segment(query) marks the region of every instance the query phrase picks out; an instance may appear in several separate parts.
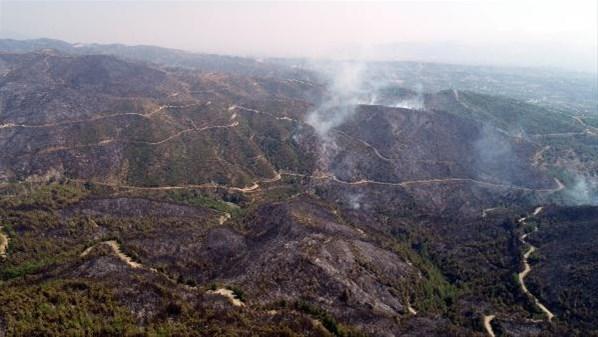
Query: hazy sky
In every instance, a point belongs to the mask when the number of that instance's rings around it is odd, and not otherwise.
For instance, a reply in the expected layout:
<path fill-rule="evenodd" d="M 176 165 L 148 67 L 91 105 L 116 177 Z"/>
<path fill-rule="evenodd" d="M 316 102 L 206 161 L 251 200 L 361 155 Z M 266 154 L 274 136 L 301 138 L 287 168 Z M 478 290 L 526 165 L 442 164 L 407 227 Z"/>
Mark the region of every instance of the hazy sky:
<path fill-rule="evenodd" d="M 388 3 L 326 3 L 205 2 L 105 1 L 37 2 L 0 0 L 0 36 L 22 38 L 52 37 L 72 42 L 148 44 L 204 52 L 259 56 L 295 56 L 344 58 L 353 57 L 384 59 L 407 59 L 460 63 L 554 66 L 574 69 L 596 71 L 598 40 L 598 9 L 596 0 L 540 1 L 466 1 L 457 2 L 405 1 Z"/>

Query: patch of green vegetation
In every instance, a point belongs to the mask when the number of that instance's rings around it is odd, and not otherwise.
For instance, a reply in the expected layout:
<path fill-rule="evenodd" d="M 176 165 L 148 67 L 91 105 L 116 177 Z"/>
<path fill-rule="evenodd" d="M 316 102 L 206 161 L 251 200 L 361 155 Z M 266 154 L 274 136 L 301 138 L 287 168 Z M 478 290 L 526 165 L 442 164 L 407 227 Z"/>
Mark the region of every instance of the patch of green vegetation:
<path fill-rule="evenodd" d="M 40 191 L 32 192 L 42 194 L 42 198 L 28 195 L 15 197 L 11 204 L 5 204 L 0 208 L 3 230 L 10 238 L 6 258 L 2 262 L 0 273 L 0 280 L 8 280 L 42 272 L 52 265 L 60 265 L 78 254 L 86 242 L 90 241 L 94 225 L 87 216 L 80 217 L 76 216 L 62 222 L 55 206 L 47 206 L 68 203 L 64 201 L 55 202 L 55 198 L 64 198 L 63 193 L 50 193 L 46 187 Z M 73 202 L 72 196 L 80 196 L 77 192 L 73 194 L 68 194 L 68 202 Z M 68 191 L 68 188 L 62 189 L 52 186 L 52 191 Z M 32 203 L 45 205 L 39 207 L 30 205 Z"/>
<path fill-rule="evenodd" d="M 316 164 L 317 158 L 312 154 L 304 152 L 297 143 L 292 140 L 294 130 L 287 127 L 291 126 L 285 122 L 282 123 L 269 117 L 254 115 L 248 122 L 251 132 L 255 132 L 254 141 L 265 155 L 267 159 L 277 170 L 281 169 L 298 172 L 311 172 Z"/>
<path fill-rule="evenodd" d="M 78 139 L 82 145 L 89 145 L 98 143 L 101 139 L 101 135 L 106 132 L 101 128 L 101 124 L 92 124 L 82 123 L 77 137 L 73 137 L 74 139 Z M 92 147 L 83 148 L 84 151 L 91 153 Z"/>
<path fill-rule="evenodd" d="M 0 279 L 7 280 L 35 273 L 44 267 L 54 262 L 53 259 L 47 258 L 39 260 L 31 261 L 27 261 L 21 264 L 14 266 L 10 266 L 3 268 L 0 272 Z"/>
<path fill-rule="evenodd" d="M 77 202 L 86 196 L 88 192 L 84 187 L 76 183 L 66 183 L 53 182 L 46 184 L 22 183 L 16 187 L 16 195 L 2 200 L 2 207 L 13 207 L 36 206 L 34 207 L 56 209 Z"/>
<path fill-rule="evenodd" d="M 217 199 L 201 194 L 201 192 L 196 190 L 173 190 L 168 192 L 167 199 L 175 202 L 198 207 L 204 207 L 231 214 L 231 216 L 236 216 L 240 215 L 242 211 L 241 208 L 232 203 Z"/>
<path fill-rule="evenodd" d="M 3 287 L 0 292 L 0 314 L 6 321 L 7 335 L 12 336 L 126 336 L 141 332 L 139 328 L 134 325 L 134 319 L 129 311 L 117 303 L 111 294 L 110 290 L 98 284 L 79 280 L 57 280 L 35 285 L 30 285 Z"/>
<path fill-rule="evenodd" d="M 228 290 L 229 288 L 233 293 L 236 298 L 243 302 L 245 302 L 246 298 L 245 294 L 243 290 L 237 286 L 231 285 L 233 286 L 228 286 Z"/>
<path fill-rule="evenodd" d="M 9 249 L 7 253 L 7 257 L 0 272 L 0 280 L 6 281 L 54 269 L 53 266 L 60 266 L 79 254 L 83 246 L 80 242 L 56 240 L 49 238 L 40 239 L 38 235 L 34 232 L 26 232 L 18 234 L 11 230 L 11 237 Z M 11 227 L 6 225 L 5 229 Z M 77 237 L 78 233 L 73 235 Z"/>
<path fill-rule="evenodd" d="M 263 197 L 270 202 L 284 201 L 301 192 L 301 190 L 297 183 L 292 181 L 288 181 L 290 182 L 284 185 L 276 186 L 275 188 L 269 189 L 263 193 Z M 285 183 L 287 182 L 285 179 Z"/>
<path fill-rule="evenodd" d="M 534 265 L 536 265 L 546 259 L 543 256 L 542 257 L 538 251 L 534 251 L 528 258 L 528 263 L 533 266 Z"/>
<path fill-rule="evenodd" d="M 128 171 L 127 182 L 134 185 L 149 186 L 159 186 L 159 180 L 156 178 L 150 175 L 149 168 L 154 158 L 153 146 L 146 144 L 140 144 L 129 147 L 129 152 L 126 157 L 129 158 L 129 167 Z"/>
<path fill-rule="evenodd" d="M 336 336 L 341 337 L 365 337 L 365 334 L 351 327 L 338 323 L 336 319 L 330 314 L 325 310 L 310 303 L 309 302 L 300 300 L 295 303 L 295 309 L 305 313 L 311 316 L 321 322 L 324 327 L 331 333 Z"/>
<path fill-rule="evenodd" d="M 410 295 L 404 294 L 405 297 L 412 297 L 410 303 L 421 311 L 434 312 L 446 312 L 454 302 L 459 293 L 459 288 L 449 282 L 435 264 L 429 259 L 425 248 L 421 249 L 419 254 L 412 249 L 401 243 L 396 243 L 394 247 L 395 252 L 412 263 L 414 267 L 421 271 L 424 277 L 418 280 L 411 280 L 405 292 L 411 293 Z"/>
<path fill-rule="evenodd" d="M 157 301 L 147 305 L 154 309 L 151 314 L 144 316 L 142 323 L 125 303 L 136 300 L 128 296 L 134 296 L 141 289 L 134 285 L 120 283 L 116 280 L 104 281 L 74 278 L 62 279 L 54 279 L 33 284 L 21 284 L 14 282 L 0 284 L 0 315 L 6 324 L 6 336 L 30 336 L 239 336 L 248 334 L 263 336 L 292 336 L 315 335 L 309 331 L 320 329 L 314 328 L 306 317 L 291 312 L 292 318 L 276 322 L 266 319 L 249 309 L 243 311 L 206 307 L 193 302 L 194 296 L 184 299 L 164 286 L 144 281 L 141 276 L 135 281 L 144 283 L 140 288 L 152 288 Z M 115 291 L 118 287 L 127 289 L 123 297 L 123 292 Z"/>

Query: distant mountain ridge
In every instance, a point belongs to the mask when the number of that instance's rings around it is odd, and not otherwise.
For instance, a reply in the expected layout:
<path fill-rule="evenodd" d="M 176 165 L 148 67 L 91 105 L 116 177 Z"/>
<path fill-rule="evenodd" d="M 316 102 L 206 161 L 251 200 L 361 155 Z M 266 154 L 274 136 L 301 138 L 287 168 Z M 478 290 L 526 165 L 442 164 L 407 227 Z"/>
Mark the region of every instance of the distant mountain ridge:
<path fill-rule="evenodd" d="M 51 39 L 18 40 L 6 39 L 0 39 L 0 51 L 23 53 L 52 49 L 69 54 L 80 55 L 98 54 L 113 55 L 126 59 L 147 62 L 175 67 L 192 68 L 204 71 L 233 73 L 250 76 L 261 76 L 296 77 L 300 73 L 305 77 L 305 73 L 297 72 L 287 67 L 280 65 L 267 64 L 250 58 L 208 54 L 195 53 L 174 49 L 144 45 L 130 46 L 119 44 L 83 44 L 77 43 L 73 44 L 59 40 Z"/>

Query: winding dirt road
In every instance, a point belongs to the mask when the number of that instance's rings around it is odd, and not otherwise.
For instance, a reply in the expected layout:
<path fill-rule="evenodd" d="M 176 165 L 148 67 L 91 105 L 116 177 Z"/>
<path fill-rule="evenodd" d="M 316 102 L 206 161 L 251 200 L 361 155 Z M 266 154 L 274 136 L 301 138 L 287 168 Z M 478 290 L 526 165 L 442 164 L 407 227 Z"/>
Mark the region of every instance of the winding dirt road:
<path fill-rule="evenodd" d="M 368 180 L 363 179 L 358 181 L 350 182 L 341 180 L 335 176 L 331 178 L 338 183 L 352 185 L 373 184 L 393 186 L 399 186 L 406 187 L 411 185 L 422 184 L 444 183 L 457 182 L 469 182 L 481 185 L 527 191 L 544 192 L 554 192 L 562 190 L 565 186 L 555 178 L 555 182 L 557 187 L 549 189 L 536 189 L 514 185 L 510 185 L 487 182 L 469 178 L 453 178 L 433 179 L 429 179 L 406 181 L 394 183 L 392 182 L 384 182 Z"/>
<path fill-rule="evenodd" d="M 528 260 L 530 255 L 538 249 L 525 240 L 529 233 L 527 234 L 523 234 L 520 238 L 521 242 L 529 247 L 527 251 L 524 253 L 523 258 L 524 269 L 518 274 L 518 278 L 522 291 L 526 294 L 531 297 L 534 303 L 547 317 L 548 321 L 550 321 L 554 318 L 554 314 L 539 301 L 539 299 L 530 292 L 525 284 L 524 280 L 531 270 Z M 543 210 L 542 206 L 535 209 L 532 215 L 535 216 L 539 214 Z M 522 224 L 526 224 L 527 217 L 523 217 L 517 221 Z M 533 232 L 537 231 L 537 227 L 535 227 Z"/>
<path fill-rule="evenodd" d="M 6 252 L 8 248 L 9 241 L 9 237 L 5 234 L 3 232 L 3 228 L 4 227 L 0 226 L 0 258 L 6 258 Z"/>
<path fill-rule="evenodd" d="M 484 185 L 495 187 L 512 189 L 517 190 L 541 192 L 557 192 L 561 190 L 565 187 L 558 179 L 554 179 L 557 186 L 553 188 L 541 189 L 536 189 L 514 185 L 510 185 L 500 184 L 468 178 L 452 178 L 432 179 L 410 180 L 398 182 L 389 182 L 363 179 L 355 181 L 345 181 L 331 174 L 326 174 L 318 176 L 293 172 L 281 171 L 280 174 L 284 176 L 290 176 L 308 178 L 322 180 L 331 180 L 337 183 L 345 185 L 375 185 L 396 186 L 407 187 L 411 185 L 430 184 L 439 184 L 459 182 L 470 182 L 475 184 Z"/>
<path fill-rule="evenodd" d="M 241 300 L 237 298 L 232 290 L 225 288 L 219 288 L 215 290 L 211 290 L 206 293 L 210 294 L 214 294 L 222 296 L 228 299 L 230 303 L 234 306 L 242 307 L 246 305 Z"/>
<path fill-rule="evenodd" d="M 180 105 L 162 105 L 148 113 L 136 113 L 132 112 L 122 113 L 117 113 L 98 116 L 86 119 L 77 120 L 60 122 L 53 123 L 37 124 L 16 124 L 12 123 L 0 124 L 0 129 L 5 128 L 47 128 L 64 126 L 68 125 L 79 124 L 114 118 L 124 116 L 137 116 L 143 118 L 150 119 L 150 117 L 165 110 L 172 109 L 181 109 L 200 105 L 203 103 L 190 103 L 192 104 Z"/>
<path fill-rule="evenodd" d="M 547 317 L 548 321 L 550 321 L 554 318 L 554 314 L 547 309 L 539 300 L 538 298 L 531 294 L 525 284 L 524 279 L 529 273 L 531 271 L 531 267 L 528 262 L 529 257 L 537 248 L 532 245 L 525 240 L 529 234 L 523 234 L 519 239 L 524 244 L 529 246 L 529 249 L 524 253 L 523 258 L 524 269 L 518 274 L 518 280 L 522 291 L 533 299 L 534 303 Z M 489 337 L 496 337 L 492 327 L 491 322 L 495 319 L 496 315 L 483 315 L 483 325 Z M 537 207 L 532 214 L 532 216 L 537 216 L 543 209 L 543 207 Z M 527 218 L 523 217 L 517 220 L 520 224 L 525 225 Z M 494 209 L 485 209 L 483 215 L 484 217 L 486 212 Z M 538 230 L 534 227 L 534 231 Z"/>
<path fill-rule="evenodd" d="M 182 109 L 209 103 L 203 103 L 197 102 L 184 105 L 162 105 L 155 109 L 147 113 L 140 113 L 130 112 L 118 113 L 103 115 L 85 119 L 76 120 L 41 124 L 16 124 L 12 123 L 0 124 L 0 129 L 5 128 L 47 128 L 78 124 L 91 122 L 125 116 L 137 116 L 143 118 L 150 119 L 150 117 L 163 111 L 170 109 Z"/>
<path fill-rule="evenodd" d="M 251 193 L 259 191 L 261 187 L 258 183 L 267 183 L 274 182 L 282 178 L 278 175 L 273 178 L 265 178 L 253 183 L 252 185 L 244 187 L 233 187 L 214 183 L 194 184 L 189 184 L 170 186 L 161 186 L 151 187 L 137 186 L 122 184 L 100 182 L 81 179 L 69 179 L 72 181 L 80 183 L 87 183 L 89 182 L 94 184 L 116 188 L 121 188 L 130 190 L 149 191 L 160 191 L 192 189 L 227 189 L 225 190 L 246 193 Z"/>
<path fill-rule="evenodd" d="M 550 189 L 535 189 L 524 187 L 486 182 L 468 178 L 452 178 L 436 179 L 418 180 L 398 182 L 383 182 L 363 179 L 358 181 L 344 181 L 331 174 L 315 175 L 304 174 L 286 171 L 275 172 L 275 176 L 271 178 L 262 178 L 245 187 L 236 187 L 214 183 L 194 184 L 189 184 L 169 186 L 146 187 L 93 181 L 82 179 L 71 179 L 71 181 L 82 183 L 90 182 L 99 185 L 132 190 L 148 191 L 194 189 L 224 189 L 231 191 L 245 193 L 252 193 L 262 191 L 261 184 L 269 183 L 273 183 L 281 180 L 283 176 L 298 177 L 319 180 L 329 180 L 340 184 L 357 186 L 370 184 L 377 185 L 407 187 L 420 184 L 439 184 L 461 182 L 469 182 L 492 187 L 537 192 L 545 192 L 550 193 L 562 190 L 564 186 L 559 180 L 555 178 L 557 187 Z"/>
<path fill-rule="evenodd" d="M 305 122 L 295 119 L 285 116 L 281 117 L 270 113 L 254 109 L 249 108 L 239 105 L 233 105 L 228 108 L 228 111 L 240 111 L 253 112 L 251 113 L 266 115 L 275 119 L 279 120 L 283 120 L 295 122 L 303 124 Z"/>
<path fill-rule="evenodd" d="M 496 319 L 495 318 L 495 315 L 484 315 L 483 318 L 483 324 L 486 331 L 490 337 L 495 337 L 495 334 L 491 325 L 492 320 Z"/>
<path fill-rule="evenodd" d="M 333 132 L 335 132 L 360 143 L 372 150 L 376 156 L 380 159 L 384 161 L 391 162 L 393 162 L 392 159 L 381 154 L 379 150 L 375 147 L 369 143 L 362 139 L 351 136 L 344 132 L 337 129 L 333 129 Z"/>
<path fill-rule="evenodd" d="M 133 268 L 143 268 L 143 265 L 137 262 L 133 261 L 134 260 L 122 252 L 118 243 L 114 240 L 110 240 L 108 241 L 104 241 L 89 247 L 83 251 L 79 256 L 83 257 L 87 256 L 96 246 L 104 244 L 109 246 L 117 257 L 128 265 Z M 153 268 L 149 269 L 153 271 Z"/>
<path fill-rule="evenodd" d="M 543 207 L 537 207 L 534 211 L 532 215 L 535 216 L 537 216 L 543 209 Z"/>
<path fill-rule="evenodd" d="M 536 167 L 540 166 L 540 164 L 543 160 L 543 153 L 550 149 L 550 146 L 543 146 L 539 151 L 535 153 L 532 159 L 532 166 Z"/>
<path fill-rule="evenodd" d="M 586 128 L 585 131 L 587 133 L 591 135 L 598 135 L 598 128 L 588 125 L 585 122 L 582 118 L 582 116 L 572 116 L 573 120 L 574 119 L 582 125 L 582 126 Z"/>
<path fill-rule="evenodd" d="M 365 185 L 370 184 L 377 185 L 394 186 L 407 187 L 412 185 L 429 184 L 438 184 L 460 182 L 468 182 L 493 187 L 536 192 L 543 192 L 550 193 L 557 192 L 565 188 L 565 186 L 558 179 L 554 178 L 555 184 L 558 186 L 548 189 L 536 189 L 514 185 L 510 185 L 494 183 L 477 180 L 470 178 L 452 178 L 430 179 L 415 180 L 398 182 L 385 182 L 363 179 L 356 181 L 345 181 L 331 174 L 327 174 L 316 176 L 284 171 L 280 171 L 281 175 L 302 177 L 306 178 L 322 180 L 331 180 L 338 183 L 348 185 Z"/>
<path fill-rule="evenodd" d="M 492 212 L 500 208 L 498 207 L 494 207 L 492 208 L 487 208 L 482 210 L 482 216 L 483 218 L 487 217 L 488 213 Z"/>
<path fill-rule="evenodd" d="M 61 151 L 76 149 L 81 148 L 85 148 L 103 146 L 114 143 L 144 144 L 147 145 L 158 145 L 163 144 L 179 137 L 187 133 L 196 132 L 200 132 L 212 129 L 229 128 L 233 128 L 238 126 L 239 124 L 236 120 L 233 123 L 225 125 L 215 125 L 198 128 L 195 127 L 182 130 L 176 133 L 161 140 L 153 142 L 147 141 L 136 141 L 134 140 L 130 141 L 115 139 L 109 139 L 103 140 L 97 143 L 79 145 L 68 147 L 61 146 L 48 148 L 38 152 L 41 154 L 51 153 Z"/>
<path fill-rule="evenodd" d="M 179 137 L 184 134 L 192 132 L 199 132 L 212 129 L 225 128 L 233 128 L 238 126 L 240 124 L 236 121 L 232 123 L 225 125 L 218 125 L 208 126 L 197 128 L 191 128 L 182 130 L 162 140 L 154 142 L 142 141 L 129 141 L 129 143 L 135 143 L 151 145 L 157 145 L 165 143 L 171 140 Z"/>
<path fill-rule="evenodd" d="M 174 283 L 179 284 L 178 282 L 168 275 L 153 268 L 148 268 L 137 262 L 133 261 L 133 259 L 122 252 L 119 244 L 114 240 L 109 240 L 98 243 L 87 248 L 80 254 L 81 258 L 87 256 L 93 249 L 99 245 L 108 245 L 116 256 L 130 267 L 134 269 L 145 269 L 163 276 L 170 281 Z M 213 294 L 225 297 L 234 306 L 242 307 L 246 304 L 237 297 L 232 290 L 225 288 L 220 288 L 213 291 L 207 291 L 208 294 Z M 230 219 L 230 214 L 226 213 L 220 220 L 220 225 Z M 199 287 L 182 284 L 185 288 L 193 290 L 199 289 Z"/>
<path fill-rule="evenodd" d="M 224 213 L 224 214 L 219 217 L 219 224 L 222 225 L 228 221 L 230 218 L 231 220 L 231 214 L 227 212 Z"/>
<path fill-rule="evenodd" d="M 538 134 L 534 134 L 530 135 L 530 136 L 538 138 L 547 137 L 567 137 L 579 135 L 585 135 L 587 134 L 594 135 L 593 133 L 585 131 L 581 131 L 583 132 L 570 132 L 554 133 Z"/>
<path fill-rule="evenodd" d="M 410 314 L 415 315 L 417 315 L 417 311 L 409 304 L 407 307 L 408 310 Z"/>

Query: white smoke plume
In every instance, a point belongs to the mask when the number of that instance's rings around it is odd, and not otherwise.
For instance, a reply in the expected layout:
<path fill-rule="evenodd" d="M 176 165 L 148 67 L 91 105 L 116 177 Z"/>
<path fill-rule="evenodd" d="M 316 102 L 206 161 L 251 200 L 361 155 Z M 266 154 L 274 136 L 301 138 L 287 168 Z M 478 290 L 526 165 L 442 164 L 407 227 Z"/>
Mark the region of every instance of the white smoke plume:
<path fill-rule="evenodd" d="M 351 157 L 344 156 L 343 163 L 333 163 L 339 152 L 339 147 L 337 141 L 338 134 L 332 131 L 338 128 L 355 114 L 358 105 L 381 105 L 392 107 L 420 110 L 424 110 L 424 90 L 421 84 L 415 86 L 414 90 L 403 88 L 397 71 L 380 64 L 354 61 L 340 61 L 338 62 L 318 62 L 310 64 L 309 68 L 321 74 L 327 84 L 327 90 L 321 103 L 311 112 L 306 117 L 306 123 L 314 128 L 320 140 L 319 149 L 319 168 L 328 173 L 333 167 L 346 173 L 352 169 Z"/>
<path fill-rule="evenodd" d="M 591 177 L 584 175 L 580 174 L 576 174 L 573 179 L 573 184 L 568 185 L 564 192 L 566 198 L 566 202 L 576 205 L 598 205 L 598 179 L 595 177 Z"/>
<path fill-rule="evenodd" d="M 364 95 L 363 82 L 363 76 L 365 69 L 364 63 L 352 62 L 343 62 L 330 65 L 320 71 L 327 77 L 329 84 L 328 91 L 323 102 L 313 111 L 306 117 L 306 123 L 312 126 L 322 141 L 321 146 L 321 165 L 323 169 L 327 169 L 338 148 L 334 135 L 331 130 L 341 125 L 354 114 L 356 105 L 362 103 Z"/>
<path fill-rule="evenodd" d="M 368 75 L 364 81 L 367 84 L 363 85 L 368 93 L 368 100 L 363 102 L 363 104 L 376 105 L 382 105 L 391 107 L 415 110 L 424 110 L 424 92 L 422 83 L 418 83 L 414 86 L 410 88 L 406 87 L 400 77 L 396 70 L 388 69 L 386 74 L 382 69 L 376 69 L 366 74 Z"/>
<path fill-rule="evenodd" d="M 409 109 L 416 110 L 423 110 L 424 106 L 423 87 L 421 83 L 418 83 L 415 88 L 416 94 L 414 97 L 410 97 L 399 101 L 392 105 L 393 107 Z"/>
<path fill-rule="evenodd" d="M 360 193 L 356 194 L 350 193 L 346 195 L 346 196 L 349 207 L 354 210 L 358 210 L 362 208 L 364 206 L 362 200 L 364 196 L 364 195 Z"/>
<path fill-rule="evenodd" d="M 329 90 L 323 103 L 316 109 L 307 116 L 306 122 L 314 128 L 320 136 L 325 137 L 331 129 L 340 125 L 354 112 L 354 106 L 360 103 L 360 99 L 363 95 L 363 85 L 362 78 L 365 66 L 361 63 L 347 62 L 343 62 L 324 71 L 329 79 Z M 338 109 L 344 107 L 344 109 Z"/>

